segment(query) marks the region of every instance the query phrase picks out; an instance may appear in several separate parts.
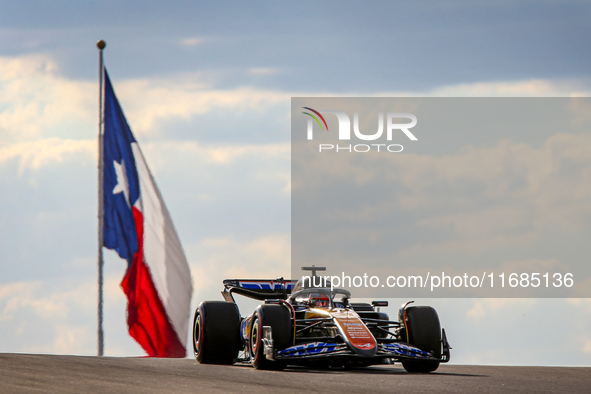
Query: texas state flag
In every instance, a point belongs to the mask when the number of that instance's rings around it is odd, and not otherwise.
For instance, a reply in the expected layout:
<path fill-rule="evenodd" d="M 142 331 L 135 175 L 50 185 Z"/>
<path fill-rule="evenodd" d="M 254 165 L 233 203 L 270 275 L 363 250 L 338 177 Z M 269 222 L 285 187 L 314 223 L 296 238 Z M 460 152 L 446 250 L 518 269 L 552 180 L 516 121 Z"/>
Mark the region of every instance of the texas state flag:
<path fill-rule="evenodd" d="M 104 104 L 104 149 L 103 153 L 104 175 L 104 221 L 103 234 L 105 247 L 114 250 L 129 264 L 121 285 L 128 299 L 127 320 L 130 334 L 151 357 L 185 357 L 192 290 L 190 270 L 179 239 L 169 213 L 137 142 L 129 127 L 113 90 L 108 74 L 105 69 Z"/>

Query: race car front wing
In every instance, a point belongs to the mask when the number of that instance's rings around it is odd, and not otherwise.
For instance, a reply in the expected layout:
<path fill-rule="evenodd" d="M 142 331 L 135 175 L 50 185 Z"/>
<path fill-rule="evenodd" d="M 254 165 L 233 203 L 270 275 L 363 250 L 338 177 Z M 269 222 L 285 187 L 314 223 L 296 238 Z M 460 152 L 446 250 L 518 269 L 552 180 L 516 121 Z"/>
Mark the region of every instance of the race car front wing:
<path fill-rule="evenodd" d="M 409 344 L 403 342 L 379 343 L 376 354 L 372 356 L 364 356 L 352 351 L 347 344 L 343 343 L 327 342 L 311 342 L 292 346 L 282 350 L 278 350 L 274 349 L 272 335 L 272 329 L 268 326 L 263 326 L 263 342 L 265 356 L 270 360 L 280 361 L 285 360 L 308 359 L 316 359 L 338 357 L 360 359 L 390 358 L 399 360 L 406 359 L 418 359 L 428 361 L 434 361 L 445 362 L 449 361 L 449 345 L 444 331 L 442 331 L 442 337 L 443 351 L 441 359 L 434 357 L 432 353 L 429 353 Z"/>

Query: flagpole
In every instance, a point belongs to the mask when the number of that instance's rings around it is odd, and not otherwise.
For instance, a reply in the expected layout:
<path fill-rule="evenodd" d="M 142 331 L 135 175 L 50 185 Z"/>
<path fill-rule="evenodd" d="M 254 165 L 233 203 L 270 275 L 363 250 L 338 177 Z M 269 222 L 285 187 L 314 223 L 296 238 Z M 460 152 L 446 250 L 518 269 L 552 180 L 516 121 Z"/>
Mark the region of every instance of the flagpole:
<path fill-rule="evenodd" d="M 96 44 L 99 51 L 99 110 L 98 153 L 98 332 L 98 357 L 103 356 L 104 350 L 103 312 L 103 268 L 104 264 L 103 259 L 103 222 L 104 218 L 103 211 L 103 189 L 104 181 L 103 154 L 104 150 L 103 133 L 103 77 L 104 73 L 103 62 L 103 50 L 106 46 L 106 42 L 100 39 Z"/>

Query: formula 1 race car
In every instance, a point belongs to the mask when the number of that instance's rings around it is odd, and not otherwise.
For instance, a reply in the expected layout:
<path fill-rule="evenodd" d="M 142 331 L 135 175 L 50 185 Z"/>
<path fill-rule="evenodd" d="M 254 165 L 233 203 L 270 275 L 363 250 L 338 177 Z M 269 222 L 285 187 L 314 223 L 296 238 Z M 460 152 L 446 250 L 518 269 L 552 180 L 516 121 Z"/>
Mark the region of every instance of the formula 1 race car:
<path fill-rule="evenodd" d="M 402 306 L 397 321 L 390 321 L 389 316 L 378 309 L 388 305 L 388 301 L 374 301 L 370 304 L 350 302 L 351 294 L 348 290 L 332 288 L 329 282 L 322 287 L 315 287 L 317 277 L 313 270 L 313 277 L 304 277 L 297 282 L 280 278 L 273 280 L 248 280 L 232 279 L 224 280 L 223 301 L 203 301 L 195 311 L 193 329 L 193 345 L 195 357 L 200 364 L 220 364 L 248 363 L 258 369 L 282 370 L 288 365 L 302 365 L 312 367 L 355 367 L 395 362 L 401 362 L 406 371 L 426 373 L 435 371 L 441 362 L 448 362 L 450 358 L 450 347 L 435 310 L 431 307 L 410 305 L 412 301 Z M 234 293 L 263 301 L 253 313 L 243 318 L 234 299 Z M 312 267 L 316 270 L 324 267 Z"/>

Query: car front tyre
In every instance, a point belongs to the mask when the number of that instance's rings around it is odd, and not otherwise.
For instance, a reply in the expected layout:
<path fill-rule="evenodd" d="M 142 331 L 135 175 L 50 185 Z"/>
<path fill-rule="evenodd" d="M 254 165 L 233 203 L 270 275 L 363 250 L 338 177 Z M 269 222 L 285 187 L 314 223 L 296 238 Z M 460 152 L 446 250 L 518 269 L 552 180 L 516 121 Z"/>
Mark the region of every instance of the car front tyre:
<path fill-rule="evenodd" d="M 432 353 L 434 357 L 440 359 L 442 351 L 441 330 L 439 319 L 436 311 L 432 307 L 426 306 L 410 306 L 405 309 L 406 319 L 405 323 L 407 337 L 406 342 L 424 351 Z M 408 359 L 401 362 L 407 372 L 416 373 L 427 373 L 435 371 L 439 367 L 440 361 L 422 360 Z"/>

